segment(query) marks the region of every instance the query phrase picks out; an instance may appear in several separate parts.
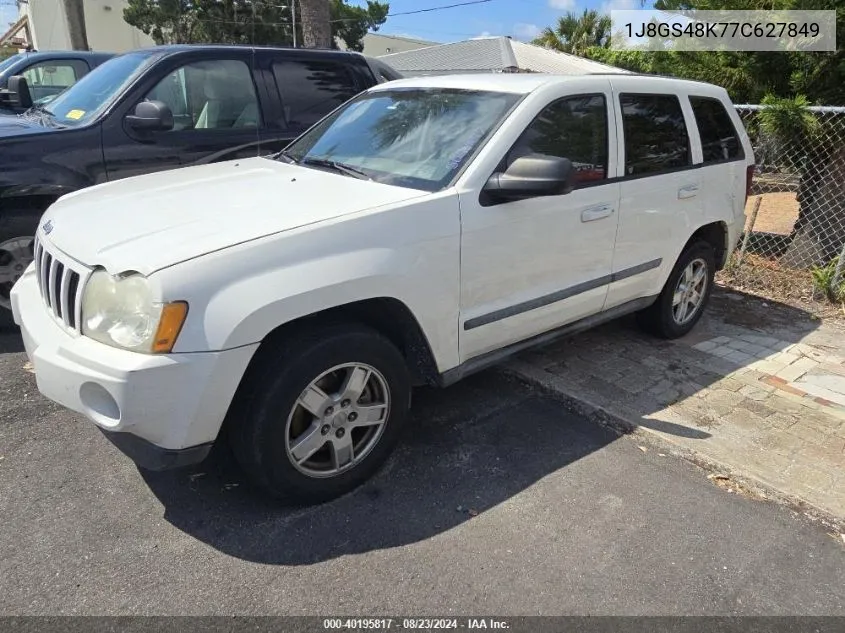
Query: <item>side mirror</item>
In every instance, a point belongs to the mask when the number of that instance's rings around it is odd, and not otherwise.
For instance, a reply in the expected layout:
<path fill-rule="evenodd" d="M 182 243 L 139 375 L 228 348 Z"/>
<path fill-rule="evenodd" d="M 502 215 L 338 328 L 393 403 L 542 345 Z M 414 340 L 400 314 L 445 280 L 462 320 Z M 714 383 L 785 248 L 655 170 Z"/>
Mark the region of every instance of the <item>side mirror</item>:
<path fill-rule="evenodd" d="M 0 91 L 0 103 L 9 107 L 23 109 L 25 110 L 33 106 L 33 102 L 27 81 L 24 76 L 13 76 L 8 79 L 7 89 Z"/>
<path fill-rule="evenodd" d="M 125 116 L 125 120 L 128 126 L 139 131 L 164 131 L 171 130 L 174 125 L 173 115 L 168 105 L 160 101 L 145 101 L 138 104 L 135 109 L 133 114 Z"/>
<path fill-rule="evenodd" d="M 575 182 L 575 171 L 569 159 L 540 154 L 529 154 L 518 158 L 503 172 L 493 173 L 482 190 L 495 198 L 506 200 L 514 200 L 533 197 L 568 194 L 573 190 Z"/>

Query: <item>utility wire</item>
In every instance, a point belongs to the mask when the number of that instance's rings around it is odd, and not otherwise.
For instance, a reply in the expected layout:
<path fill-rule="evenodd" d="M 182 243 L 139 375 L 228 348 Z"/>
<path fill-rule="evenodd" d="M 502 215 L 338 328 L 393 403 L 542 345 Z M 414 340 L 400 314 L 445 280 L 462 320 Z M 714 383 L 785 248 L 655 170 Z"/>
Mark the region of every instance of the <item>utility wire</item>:
<path fill-rule="evenodd" d="M 436 11 L 464 6 L 480 4 L 489 2 L 492 0 L 473 0 L 456 4 L 434 7 L 423 9 L 388 14 L 387 17 L 391 17 L 423 13 Z"/>

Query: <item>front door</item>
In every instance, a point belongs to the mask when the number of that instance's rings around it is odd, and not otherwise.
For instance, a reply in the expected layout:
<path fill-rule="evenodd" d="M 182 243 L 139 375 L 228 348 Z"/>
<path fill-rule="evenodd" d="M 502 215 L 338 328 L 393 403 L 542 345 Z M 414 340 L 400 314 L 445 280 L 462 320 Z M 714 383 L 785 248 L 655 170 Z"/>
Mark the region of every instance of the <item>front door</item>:
<path fill-rule="evenodd" d="M 232 59 L 204 59 L 185 63 L 171 70 L 149 90 L 131 103 L 130 112 L 139 101 L 154 100 L 165 102 L 173 113 L 174 124 L 171 130 L 151 132 L 131 130 L 120 117 L 110 116 L 104 124 L 104 157 L 110 180 L 180 167 L 258 156 L 263 123 L 262 110 L 248 59 Z"/>
<path fill-rule="evenodd" d="M 591 91 L 572 95 L 575 81 L 545 102 L 498 165 L 499 172 L 519 156 L 534 153 L 570 158 L 577 171 L 575 189 L 569 194 L 534 198 L 486 205 L 477 195 L 461 195 L 462 228 L 460 348 L 462 361 L 599 312 L 604 303 L 609 283 L 618 213 L 619 184 L 609 179 L 614 173 L 616 135 L 609 82 L 605 89 L 594 90 L 595 81 L 590 81 Z"/>

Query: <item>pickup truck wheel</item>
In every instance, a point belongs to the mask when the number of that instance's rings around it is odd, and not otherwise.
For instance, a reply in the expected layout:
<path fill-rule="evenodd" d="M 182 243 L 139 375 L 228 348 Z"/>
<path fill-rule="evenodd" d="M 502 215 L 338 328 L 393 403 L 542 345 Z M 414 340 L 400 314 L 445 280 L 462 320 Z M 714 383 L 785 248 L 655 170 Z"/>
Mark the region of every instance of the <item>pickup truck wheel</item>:
<path fill-rule="evenodd" d="M 256 381 L 248 396 L 239 400 L 245 404 L 232 421 L 231 436 L 234 453 L 244 469 L 253 481 L 276 498 L 305 504 L 324 502 L 349 492 L 371 477 L 387 458 L 394 447 L 407 418 L 410 401 L 410 378 L 403 357 L 391 342 L 369 328 L 337 326 L 309 332 L 281 347 L 276 354 L 265 356 L 254 374 Z"/>
<path fill-rule="evenodd" d="M 690 332 L 699 320 L 708 301 L 713 287 L 715 271 L 715 256 L 712 246 L 703 241 L 698 241 L 689 246 L 680 256 L 661 293 L 653 305 L 638 314 L 639 323 L 648 331 L 663 338 L 672 339 L 683 336 Z"/>
<path fill-rule="evenodd" d="M 34 238 L 22 236 L 3 240 L 0 244 L 0 309 L 11 310 L 10 292 L 15 283 L 22 275 L 33 259 L 33 248 Z"/>

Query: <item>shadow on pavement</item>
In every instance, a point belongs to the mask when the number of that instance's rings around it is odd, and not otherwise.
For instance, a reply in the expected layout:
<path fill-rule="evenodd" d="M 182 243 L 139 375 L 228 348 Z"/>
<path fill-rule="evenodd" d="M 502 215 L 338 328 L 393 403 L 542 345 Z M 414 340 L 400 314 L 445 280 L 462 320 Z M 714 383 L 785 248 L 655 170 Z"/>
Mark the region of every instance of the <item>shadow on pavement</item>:
<path fill-rule="evenodd" d="M 23 341 L 19 329 L 13 320 L 11 312 L 0 306 L 0 354 L 11 353 L 18 353 L 24 351 Z"/>
<path fill-rule="evenodd" d="M 485 372 L 445 390 L 422 389 L 416 392 L 411 423 L 401 445 L 381 473 L 353 493 L 322 506 L 292 509 L 276 506 L 249 488 L 227 450 L 217 450 L 204 464 L 188 471 L 156 473 L 140 471 L 146 482 L 165 507 L 165 519 L 179 529 L 231 556 L 266 564 L 302 565 L 369 551 L 395 547 L 428 539 L 462 524 L 476 514 L 503 503 L 526 488 L 535 485 L 547 475 L 592 454 L 617 439 L 617 434 L 566 412 L 558 401 L 537 393 L 495 372 Z"/>

